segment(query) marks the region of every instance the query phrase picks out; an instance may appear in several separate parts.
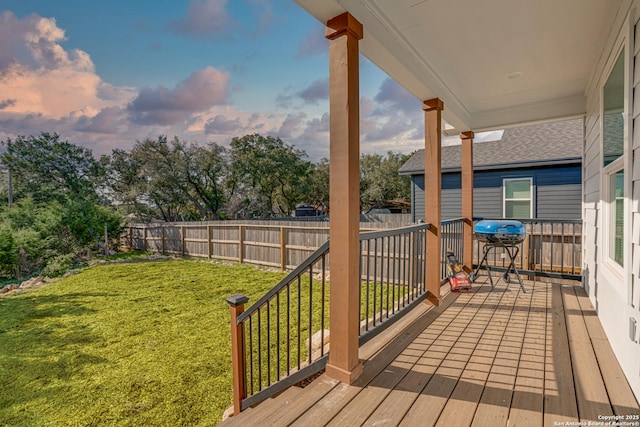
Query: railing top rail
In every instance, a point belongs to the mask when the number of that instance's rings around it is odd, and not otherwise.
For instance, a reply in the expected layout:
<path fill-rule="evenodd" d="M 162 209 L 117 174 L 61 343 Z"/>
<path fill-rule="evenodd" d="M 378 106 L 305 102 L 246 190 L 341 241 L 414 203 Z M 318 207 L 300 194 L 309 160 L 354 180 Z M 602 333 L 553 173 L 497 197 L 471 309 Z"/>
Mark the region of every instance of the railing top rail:
<path fill-rule="evenodd" d="M 441 221 L 441 225 L 445 225 L 449 223 L 451 223 L 464 221 L 467 219 L 464 217 L 460 217 L 456 218 L 443 220 Z"/>
<path fill-rule="evenodd" d="M 538 218 L 508 218 L 511 220 L 519 221 L 523 223 L 560 223 L 577 224 L 581 224 L 583 220 L 581 219 L 570 219 Z M 495 218 L 474 218 L 474 220 L 493 219 Z"/>
<path fill-rule="evenodd" d="M 323 244 L 307 258 L 304 262 L 299 265 L 277 284 L 239 316 L 237 320 L 240 323 L 256 311 L 284 288 L 294 279 L 316 262 L 322 255 L 328 251 L 329 247 L 329 240 Z"/>
<path fill-rule="evenodd" d="M 386 229 L 378 231 L 374 231 L 364 232 L 360 233 L 360 240 L 367 240 L 380 238 L 403 234 L 417 231 L 428 230 L 431 228 L 431 224 L 427 223 L 412 225 L 411 226 L 401 227 L 390 229 Z"/>

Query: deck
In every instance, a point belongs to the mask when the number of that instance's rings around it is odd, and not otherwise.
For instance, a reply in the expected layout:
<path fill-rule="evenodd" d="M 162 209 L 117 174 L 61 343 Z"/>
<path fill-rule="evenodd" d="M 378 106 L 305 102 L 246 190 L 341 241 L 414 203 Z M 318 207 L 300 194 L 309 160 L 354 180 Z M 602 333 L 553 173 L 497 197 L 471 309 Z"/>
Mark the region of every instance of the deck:
<path fill-rule="evenodd" d="M 626 381 L 589 299 L 580 287 L 535 281 L 525 282 L 526 293 L 522 293 L 517 284 L 506 285 L 502 279 L 492 292 L 488 283 L 476 285 L 470 293 L 447 295 L 439 308 L 423 304 L 379 337 L 361 348 L 361 356 L 364 360 L 364 372 L 352 386 L 340 383 L 323 375 L 304 388 L 292 387 L 280 395 L 221 423 L 224 427 L 236 425 L 287 426 L 396 426 L 470 426 L 550 426 L 569 425 L 573 422 L 603 421 L 602 417 L 640 414 L 638 403 Z"/>

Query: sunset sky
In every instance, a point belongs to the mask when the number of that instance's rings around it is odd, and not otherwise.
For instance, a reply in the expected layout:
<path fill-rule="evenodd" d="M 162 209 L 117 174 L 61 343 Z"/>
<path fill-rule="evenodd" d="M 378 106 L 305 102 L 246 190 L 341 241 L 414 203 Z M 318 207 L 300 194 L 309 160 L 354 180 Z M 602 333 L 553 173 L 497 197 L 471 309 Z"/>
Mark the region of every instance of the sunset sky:
<path fill-rule="evenodd" d="M 277 136 L 305 151 L 313 162 L 328 155 L 328 52 L 323 26 L 291 0 L 149 0 L 96 2 L 84 0 L 7 0 L 0 2 L 0 140 L 20 135 L 36 135 L 43 131 L 56 132 L 70 142 L 90 148 L 97 155 L 110 153 L 113 148 L 131 148 L 135 141 L 165 135 L 199 143 L 216 142 L 227 146 L 232 137 L 253 133 Z M 363 57 L 361 63 L 361 151 L 365 153 L 393 151 L 410 152 L 423 146 L 423 117 L 419 101 Z"/>

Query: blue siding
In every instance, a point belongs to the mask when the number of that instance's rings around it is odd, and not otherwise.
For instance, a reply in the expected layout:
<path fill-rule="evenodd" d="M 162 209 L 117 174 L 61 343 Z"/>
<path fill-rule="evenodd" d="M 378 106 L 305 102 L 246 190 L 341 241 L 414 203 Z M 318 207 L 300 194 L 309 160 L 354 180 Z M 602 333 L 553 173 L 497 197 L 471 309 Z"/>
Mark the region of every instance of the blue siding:
<path fill-rule="evenodd" d="M 581 217 L 581 177 L 582 169 L 581 165 L 572 165 L 568 166 L 554 166 L 514 169 L 479 171 L 474 172 L 474 215 L 486 217 L 500 217 L 502 213 L 502 190 L 503 180 L 507 178 L 532 178 L 533 182 L 534 216 L 538 218 L 559 218 L 575 219 Z M 459 216 L 461 202 L 455 198 L 460 198 L 461 180 L 460 172 L 442 174 L 442 212 L 443 218 Z M 424 218 L 424 175 L 412 175 L 412 199 L 413 203 L 412 212 L 414 221 Z"/>

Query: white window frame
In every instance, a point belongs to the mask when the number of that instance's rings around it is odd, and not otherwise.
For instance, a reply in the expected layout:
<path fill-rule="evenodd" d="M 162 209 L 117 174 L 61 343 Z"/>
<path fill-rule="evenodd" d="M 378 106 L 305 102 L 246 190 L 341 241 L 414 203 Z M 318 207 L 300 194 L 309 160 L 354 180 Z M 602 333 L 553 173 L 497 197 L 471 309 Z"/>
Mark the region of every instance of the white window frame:
<path fill-rule="evenodd" d="M 518 178 L 512 177 L 514 178 L 503 178 L 502 193 L 503 206 L 502 207 L 502 217 L 506 219 L 506 207 L 507 201 L 529 201 L 530 208 L 529 213 L 529 218 L 533 218 L 534 206 L 533 181 L 533 177 L 522 177 Z M 529 181 L 529 198 L 513 198 L 507 199 L 506 194 L 506 187 L 508 181 L 525 181 L 525 180 Z M 525 217 L 521 219 L 526 219 Z"/>
<path fill-rule="evenodd" d="M 629 226 L 630 220 L 628 212 L 629 176 L 630 170 L 628 148 L 630 129 L 629 111 L 631 111 L 630 98 L 630 92 L 633 85 L 629 82 L 630 66 L 629 53 L 626 40 L 622 38 L 616 54 L 612 55 L 600 86 L 600 164 L 604 166 L 604 88 L 620 55 L 624 56 L 624 79 L 625 85 L 624 89 L 623 115 L 624 119 L 623 144 L 623 153 L 612 162 L 601 168 L 601 201 L 600 216 L 601 220 L 599 228 L 601 235 L 601 259 L 604 267 L 603 271 L 613 283 L 625 284 L 626 272 L 630 272 L 627 246 L 629 241 Z M 611 250 L 615 240 L 615 218 L 612 218 L 612 201 L 615 195 L 611 195 L 612 191 L 611 179 L 613 175 L 623 169 L 625 175 L 623 213 L 623 262 L 622 266 L 611 257 Z"/>

